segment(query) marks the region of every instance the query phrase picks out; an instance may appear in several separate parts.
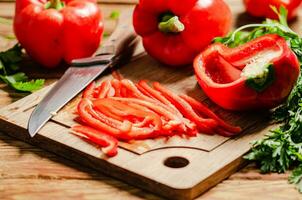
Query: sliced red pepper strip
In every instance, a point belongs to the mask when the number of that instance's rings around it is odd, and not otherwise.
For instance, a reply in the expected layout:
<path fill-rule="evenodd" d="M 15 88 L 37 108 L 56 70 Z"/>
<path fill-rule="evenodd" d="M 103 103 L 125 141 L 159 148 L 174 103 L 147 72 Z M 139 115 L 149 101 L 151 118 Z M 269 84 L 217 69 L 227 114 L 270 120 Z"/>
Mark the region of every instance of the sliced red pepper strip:
<path fill-rule="evenodd" d="M 76 125 L 71 128 L 74 132 L 79 133 L 89 140 L 101 146 L 103 151 L 107 156 L 112 157 L 116 155 L 117 155 L 117 151 L 118 143 L 117 139 L 105 133 L 92 128 L 87 126 L 80 125 Z"/>
<path fill-rule="evenodd" d="M 142 93 L 136 86 L 132 81 L 124 79 L 124 80 L 121 81 L 122 85 L 126 87 L 127 89 L 131 91 L 134 96 L 140 99 L 147 101 L 151 103 L 154 103 L 158 101 L 157 105 L 163 103 L 162 108 L 165 105 L 167 105 L 167 107 L 164 107 L 167 109 L 178 114 L 180 114 L 174 111 L 177 109 L 170 108 L 174 106 L 168 101 L 167 99 L 165 103 L 164 103 L 159 100 L 151 95 L 151 97 L 148 96 Z M 165 99 L 163 96 L 161 99 Z M 165 104 L 166 103 L 168 104 Z"/>
<path fill-rule="evenodd" d="M 117 114 L 113 112 L 115 111 L 110 107 L 107 107 L 100 103 L 100 104 L 97 105 L 97 111 L 95 112 L 98 112 L 98 110 L 101 110 L 102 112 L 103 113 L 109 117 L 111 117 L 112 118 L 120 121 L 124 121 L 125 119 L 125 117 Z M 139 122 L 140 121 L 136 122 L 133 122 L 132 126 L 135 127 L 143 127 L 147 125 L 147 124 L 152 122 L 154 119 L 150 118 L 152 117 L 147 116 L 143 121 Z M 145 110 L 149 110 L 147 109 L 145 108 Z"/>
<path fill-rule="evenodd" d="M 111 118 L 119 121 L 123 121 L 124 119 L 125 118 L 119 115 L 117 115 L 110 110 L 111 109 L 101 104 L 99 104 L 96 108 L 94 105 L 94 107 L 98 113 L 100 110 L 103 114 Z"/>
<path fill-rule="evenodd" d="M 193 109 L 207 116 L 208 117 L 213 119 L 217 121 L 220 126 L 230 132 L 235 133 L 239 133 L 241 132 L 241 128 L 237 126 L 233 126 L 227 123 L 216 115 L 216 114 L 207 107 L 200 102 L 199 102 L 193 98 L 186 95 L 180 95 L 180 97 L 186 101 L 191 105 Z"/>
<path fill-rule="evenodd" d="M 146 96 L 151 97 L 149 98 L 154 98 L 151 94 L 140 85 L 137 83 L 135 84 L 139 91 L 142 93 Z"/>
<path fill-rule="evenodd" d="M 148 85 L 146 81 L 144 80 L 142 80 L 138 82 L 137 87 L 144 95 L 148 96 L 156 101 L 157 101 L 162 104 L 167 106 L 166 108 L 177 115 L 178 117 L 183 118 L 182 114 L 177 110 L 173 104 L 163 96 L 157 91 Z"/>
<path fill-rule="evenodd" d="M 144 80 L 142 80 L 138 82 L 138 85 L 145 90 L 154 98 L 166 105 L 171 105 L 170 101 L 165 98 L 165 97 L 161 95 L 161 93 L 157 91 L 148 85 L 146 81 Z"/>
<path fill-rule="evenodd" d="M 145 95 L 139 90 L 138 89 L 133 82 L 127 79 L 125 79 L 121 81 L 121 84 L 130 91 L 133 95 L 135 97 L 145 100 L 149 101 L 153 101 L 155 100 Z"/>
<path fill-rule="evenodd" d="M 100 104 L 108 106 L 113 113 L 118 115 L 127 117 L 132 116 L 138 116 L 143 119 L 144 117 L 149 116 L 153 117 L 154 127 L 141 127 L 143 128 L 136 127 L 132 127 L 131 131 L 128 134 L 129 139 L 143 139 L 156 137 L 158 136 L 156 132 L 154 131 L 162 129 L 161 128 L 161 122 L 160 118 L 155 116 L 156 115 L 151 115 L 151 113 L 147 113 L 142 111 L 136 110 L 130 107 L 125 104 L 121 104 L 121 103 L 116 101 L 114 102 L 111 98 L 108 98 L 104 99 L 99 99 L 94 102 L 94 106 L 97 108 Z M 106 104 L 104 100 L 108 101 Z"/>
<path fill-rule="evenodd" d="M 120 74 L 117 70 L 113 70 L 111 73 L 113 78 L 117 80 L 123 80 L 124 79 L 121 73 Z"/>
<path fill-rule="evenodd" d="M 150 102 L 139 99 L 131 98 L 126 98 L 112 97 L 112 99 L 127 103 L 135 103 L 140 105 L 145 106 L 155 112 L 166 118 L 167 119 L 179 121 L 177 120 L 181 120 L 174 115 L 174 114 L 169 111 L 164 107 L 159 104 L 155 104 L 154 102 Z"/>
<path fill-rule="evenodd" d="M 195 122 L 199 129 L 201 131 L 208 134 L 215 134 L 214 130 L 217 126 L 217 122 L 215 120 L 211 119 L 205 119 L 197 115 L 190 105 L 185 101 L 178 96 L 159 84 L 158 82 L 154 82 L 153 87 L 163 94 L 166 98 L 170 100 L 172 104 L 174 104 L 177 109 L 186 117 L 192 121 Z"/>
<path fill-rule="evenodd" d="M 167 121 L 163 119 L 160 118 L 158 119 L 162 121 L 162 127 L 160 128 L 166 131 L 173 131 L 178 130 L 182 132 L 185 132 L 186 130 L 185 124 L 179 120 L 175 121 L 175 120 L 168 119 Z M 136 103 L 129 103 L 128 101 L 127 105 L 136 109 L 144 111 L 151 112 L 153 113 L 155 111 L 153 111 L 147 107 Z M 141 126 L 141 124 L 145 124 L 152 119 L 149 115 L 147 118 L 144 119 L 144 121 L 136 125 L 137 126 Z M 166 134 L 169 135 L 171 135 L 171 133 Z M 149 119 L 146 119 L 148 118 L 149 116 Z"/>
<path fill-rule="evenodd" d="M 124 120 L 121 122 L 114 119 L 110 118 L 106 116 L 102 113 L 94 110 L 90 107 L 88 107 L 88 112 L 96 119 L 101 121 L 101 122 L 105 123 L 110 126 L 114 128 L 116 128 L 120 130 L 121 132 L 126 133 L 130 132 L 132 127 L 131 123 L 125 120 Z"/>
<path fill-rule="evenodd" d="M 148 117 L 152 118 L 155 126 L 155 130 L 160 130 L 161 128 L 161 120 L 159 116 L 155 113 L 134 108 L 128 105 L 112 99 L 111 98 L 107 98 L 105 99 L 101 99 L 94 101 L 94 105 L 99 111 L 100 109 L 100 107 L 105 106 L 108 108 L 110 108 L 111 112 L 124 117 L 133 116 L 143 119 L 146 117 Z"/>
<path fill-rule="evenodd" d="M 103 81 L 99 87 L 98 89 L 99 91 L 97 98 L 105 98 L 108 94 L 111 88 L 111 84 L 109 80 L 105 80 L 107 81 Z"/>
<path fill-rule="evenodd" d="M 115 91 L 115 95 L 114 96 L 120 97 L 121 95 L 121 84 L 119 80 L 115 79 L 113 79 L 112 81 L 111 79 L 111 84 Z"/>
<path fill-rule="evenodd" d="M 143 89 L 147 91 L 152 97 L 165 105 L 166 105 L 170 108 L 168 109 L 171 110 L 176 114 L 179 116 L 182 116 L 178 109 L 176 109 L 174 105 L 167 99 L 159 92 L 150 86 L 149 86 L 145 80 L 142 80 L 138 82 L 138 85 Z"/>
<path fill-rule="evenodd" d="M 178 125 L 184 124 L 184 126 L 186 122 L 184 118 L 182 119 L 181 119 L 175 115 L 175 114 L 168 110 L 160 104 L 157 104 L 153 102 L 150 102 L 139 99 L 131 98 L 124 98 L 112 97 L 113 99 L 127 103 L 136 103 L 140 105 L 144 106 L 159 114 L 161 116 L 168 120 L 170 124 L 175 124 L 175 126 L 180 127 Z M 186 132 L 186 134 L 190 135 L 195 136 L 196 132 L 197 131 L 193 131 L 191 132 Z M 189 125 L 188 128 L 190 129 L 195 128 Z M 180 130 L 185 131 L 185 129 L 184 127 Z M 174 127 L 173 125 L 172 127 Z"/>
<path fill-rule="evenodd" d="M 89 98 L 89 99 L 93 98 L 94 91 L 96 86 L 95 87 L 95 83 L 94 81 L 92 82 L 87 86 L 82 95 L 82 98 Z"/>
<path fill-rule="evenodd" d="M 122 122 L 117 120 L 113 118 L 108 117 L 102 113 L 94 110 L 91 104 L 93 102 L 89 102 L 89 106 L 86 107 L 86 111 L 94 118 L 101 121 L 102 122 L 114 128 L 116 128 L 120 130 L 121 132 L 126 133 L 130 132 L 131 128 L 131 123 L 124 120 Z M 102 111 L 101 109 L 100 111 Z"/>
<path fill-rule="evenodd" d="M 101 121 L 94 118 L 87 110 L 88 109 L 92 109 L 92 102 L 86 98 L 83 98 L 78 105 L 78 109 L 79 115 L 88 125 L 94 128 L 114 136 L 120 139 L 127 140 L 131 139 L 128 135 L 124 133 L 120 130 L 116 128 L 112 127 Z"/>

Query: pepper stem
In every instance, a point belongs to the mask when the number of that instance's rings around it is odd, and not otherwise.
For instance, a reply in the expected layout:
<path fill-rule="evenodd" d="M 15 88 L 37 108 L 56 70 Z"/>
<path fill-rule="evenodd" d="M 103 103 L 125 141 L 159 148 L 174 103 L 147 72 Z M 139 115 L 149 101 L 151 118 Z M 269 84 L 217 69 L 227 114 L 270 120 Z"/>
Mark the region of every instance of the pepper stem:
<path fill-rule="evenodd" d="M 177 33 L 182 32 L 185 28 L 184 24 L 179 20 L 178 16 L 177 16 L 170 14 L 165 14 L 161 19 L 161 20 L 158 25 L 158 29 L 162 32 L 167 33 Z"/>
<path fill-rule="evenodd" d="M 46 9 L 48 9 L 52 8 L 58 10 L 62 9 L 64 7 L 64 3 L 62 2 L 60 1 L 62 0 L 50 0 L 50 2 L 49 0 L 45 6 Z"/>

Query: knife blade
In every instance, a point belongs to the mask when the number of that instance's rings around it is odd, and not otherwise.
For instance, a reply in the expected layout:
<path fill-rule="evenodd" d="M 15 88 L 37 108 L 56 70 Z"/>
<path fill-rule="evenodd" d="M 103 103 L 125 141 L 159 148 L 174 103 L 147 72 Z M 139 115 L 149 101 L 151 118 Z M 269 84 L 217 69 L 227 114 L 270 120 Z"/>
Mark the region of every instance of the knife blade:
<path fill-rule="evenodd" d="M 71 65 L 60 79 L 46 95 L 33 111 L 28 122 L 28 131 L 31 137 L 34 137 L 35 135 L 52 116 L 56 114 L 59 110 L 96 78 L 109 67 L 114 67 L 130 60 L 134 52 L 137 42 L 137 38 L 129 22 L 129 17 L 131 20 L 131 16 L 128 12 L 120 15 L 120 19 L 115 30 L 104 47 L 99 49 L 94 57 L 76 59 L 72 61 Z"/>

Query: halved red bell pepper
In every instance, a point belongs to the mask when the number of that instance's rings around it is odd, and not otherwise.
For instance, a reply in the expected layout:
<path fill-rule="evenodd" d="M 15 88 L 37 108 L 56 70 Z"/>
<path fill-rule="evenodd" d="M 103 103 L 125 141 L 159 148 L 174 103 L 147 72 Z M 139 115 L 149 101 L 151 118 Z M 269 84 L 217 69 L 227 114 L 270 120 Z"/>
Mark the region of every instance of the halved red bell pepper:
<path fill-rule="evenodd" d="M 299 75 L 300 69 L 298 60 L 296 56 L 288 46 L 285 40 L 280 36 L 273 34 L 269 34 L 258 38 L 236 48 L 229 48 L 219 43 L 213 44 L 195 58 L 194 65 L 195 73 L 198 81 L 203 90 L 208 96 L 213 101 L 217 104 L 226 109 L 235 110 L 246 110 L 256 108 L 272 108 L 278 105 L 286 99 L 294 85 Z"/>

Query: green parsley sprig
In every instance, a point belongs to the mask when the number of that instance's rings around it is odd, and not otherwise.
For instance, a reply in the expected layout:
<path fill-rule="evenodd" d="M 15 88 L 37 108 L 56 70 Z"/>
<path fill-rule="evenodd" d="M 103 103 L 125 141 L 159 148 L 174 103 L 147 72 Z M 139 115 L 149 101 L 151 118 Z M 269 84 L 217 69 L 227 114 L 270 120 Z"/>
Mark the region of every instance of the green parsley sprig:
<path fill-rule="evenodd" d="M 262 173 L 275 172 L 282 173 L 290 169 L 294 169 L 289 177 L 289 182 L 295 184 L 298 190 L 302 193 L 302 78 L 301 74 L 295 86 L 291 92 L 286 102 L 274 111 L 272 117 L 276 122 L 282 122 L 282 125 L 276 129 L 272 130 L 263 139 L 253 142 L 252 151 L 243 158 L 248 160 L 255 161 L 260 168 Z M 231 47 L 235 47 L 266 34 L 277 34 L 283 37 L 296 55 L 302 64 L 302 40 L 297 33 L 290 29 L 287 23 L 287 11 L 284 7 L 280 7 L 279 12 L 273 6 L 272 9 L 279 15 L 279 20 L 266 19 L 262 24 L 249 24 L 241 27 L 231 33 L 226 37 L 221 37 L 214 39 L 214 42 L 219 42 Z"/>
<path fill-rule="evenodd" d="M 17 91 L 24 92 L 32 92 L 37 90 L 43 87 L 44 83 L 44 79 L 30 80 L 28 78 L 25 73 L 21 72 L 20 73 L 19 65 L 22 60 L 22 47 L 18 44 L 16 44 L 16 45 L 6 51 L 0 52 L 0 80 L 1 80 L 11 87 Z"/>

